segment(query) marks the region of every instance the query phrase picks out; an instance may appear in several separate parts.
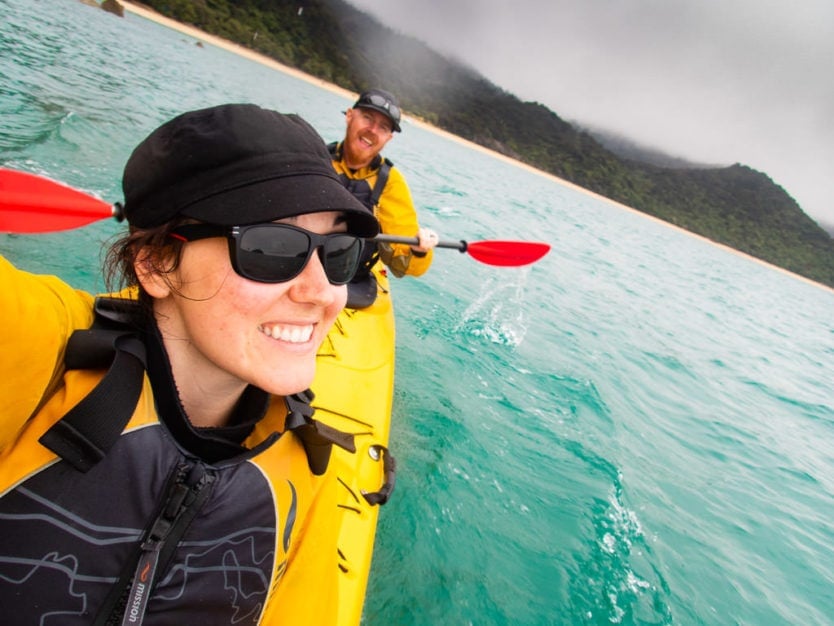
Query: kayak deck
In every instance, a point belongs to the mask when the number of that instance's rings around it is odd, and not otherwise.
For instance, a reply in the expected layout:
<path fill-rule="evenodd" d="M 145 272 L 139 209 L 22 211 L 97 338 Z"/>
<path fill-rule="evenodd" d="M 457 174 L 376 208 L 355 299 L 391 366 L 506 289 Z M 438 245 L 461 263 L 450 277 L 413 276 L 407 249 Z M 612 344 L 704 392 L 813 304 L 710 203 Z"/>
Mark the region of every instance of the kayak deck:
<path fill-rule="evenodd" d="M 378 492 L 385 482 L 385 468 L 393 394 L 395 333 L 393 308 L 385 274 L 376 274 L 379 285 L 377 300 L 369 307 L 361 310 L 347 309 L 342 311 L 318 353 L 316 377 L 312 386 L 316 419 L 355 436 L 356 453 L 350 453 L 334 445 L 329 470 L 338 473 L 341 526 L 339 541 L 339 626 L 349 626 L 360 622 L 371 564 L 379 507 L 369 502 L 363 495 Z"/>

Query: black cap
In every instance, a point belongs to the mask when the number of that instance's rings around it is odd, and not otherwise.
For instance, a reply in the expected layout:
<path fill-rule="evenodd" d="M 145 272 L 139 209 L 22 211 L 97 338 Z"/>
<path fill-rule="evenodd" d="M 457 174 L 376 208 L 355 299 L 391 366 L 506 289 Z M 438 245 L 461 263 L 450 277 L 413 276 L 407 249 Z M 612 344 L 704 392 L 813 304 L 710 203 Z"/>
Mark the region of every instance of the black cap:
<path fill-rule="evenodd" d="M 362 93 L 354 105 L 354 108 L 365 108 L 377 111 L 387 116 L 392 121 L 394 132 L 400 132 L 401 109 L 394 95 L 386 91 L 379 89 L 371 89 Z"/>
<path fill-rule="evenodd" d="M 179 215 L 218 225 L 248 225 L 308 213 L 327 211 L 344 211 L 350 233 L 363 237 L 378 235 L 379 225 L 373 214 L 344 187 L 333 170 L 330 156 L 322 139 L 306 121 L 294 114 L 283 114 L 250 104 L 229 104 L 182 114 L 159 127 L 137 146 L 126 164 L 123 177 L 124 213 L 129 223 L 139 228 L 151 228 L 164 224 Z"/>

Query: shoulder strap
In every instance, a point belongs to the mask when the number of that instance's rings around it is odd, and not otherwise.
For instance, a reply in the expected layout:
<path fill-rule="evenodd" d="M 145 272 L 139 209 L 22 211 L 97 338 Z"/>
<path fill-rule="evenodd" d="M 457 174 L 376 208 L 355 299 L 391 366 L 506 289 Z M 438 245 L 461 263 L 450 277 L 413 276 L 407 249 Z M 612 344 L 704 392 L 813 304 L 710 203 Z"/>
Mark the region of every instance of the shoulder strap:
<path fill-rule="evenodd" d="M 105 456 L 121 434 L 133 413 L 141 392 L 146 364 L 145 346 L 131 330 L 115 321 L 108 299 L 98 298 L 95 305 L 95 320 L 91 329 L 75 331 L 71 336 L 67 345 L 65 363 L 68 369 L 107 368 L 107 372 L 95 388 L 63 417 L 41 436 L 39 442 L 81 472 L 86 472 Z"/>
<path fill-rule="evenodd" d="M 391 168 L 393 167 L 393 163 L 388 158 L 382 158 L 376 182 L 371 194 L 371 206 L 373 207 L 377 205 L 380 197 L 388 180 Z"/>

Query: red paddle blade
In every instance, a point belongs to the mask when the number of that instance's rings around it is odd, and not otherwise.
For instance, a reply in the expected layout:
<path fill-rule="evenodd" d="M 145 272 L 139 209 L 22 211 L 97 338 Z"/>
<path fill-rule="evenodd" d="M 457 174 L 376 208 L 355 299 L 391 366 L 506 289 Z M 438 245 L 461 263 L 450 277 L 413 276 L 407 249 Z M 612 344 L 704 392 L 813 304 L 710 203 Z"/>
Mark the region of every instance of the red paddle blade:
<path fill-rule="evenodd" d="M 486 240 L 467 244 L 466 252 L 475 259 L 485 264 L 508 267 L 513 266 L 522 266 L 536 262 L 549 252 L 552 247 L 548 244 L 536 242 Z"/>
<path fill-rule="evenodd" d="M 41 176 L 4 168 L 0 168 L 0 232 L 11 233 L 41 233 L 76 228 L 114 215 L 113 207 L 108 203 L 85 193 Z"/>

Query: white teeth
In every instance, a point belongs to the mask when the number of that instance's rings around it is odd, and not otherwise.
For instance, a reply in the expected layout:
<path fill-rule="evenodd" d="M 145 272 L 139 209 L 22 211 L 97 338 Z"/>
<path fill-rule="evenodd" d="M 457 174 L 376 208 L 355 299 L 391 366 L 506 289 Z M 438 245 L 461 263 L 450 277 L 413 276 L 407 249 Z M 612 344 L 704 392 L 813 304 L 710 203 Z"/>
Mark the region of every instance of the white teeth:
<path fill-rule="evenodd" d="M 290 343 L 303 343 L 309 341 L 313 332 L 313 325 L 304 326 L 290 325 L 279 326 L 259 326 L 259 330 L 268 336 L 278 340 Z"/>

